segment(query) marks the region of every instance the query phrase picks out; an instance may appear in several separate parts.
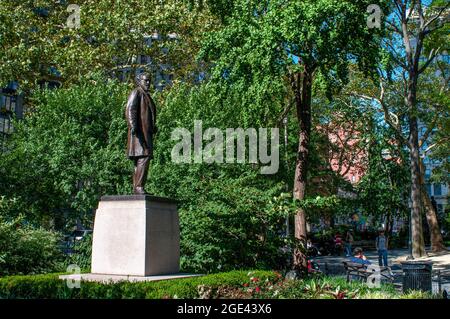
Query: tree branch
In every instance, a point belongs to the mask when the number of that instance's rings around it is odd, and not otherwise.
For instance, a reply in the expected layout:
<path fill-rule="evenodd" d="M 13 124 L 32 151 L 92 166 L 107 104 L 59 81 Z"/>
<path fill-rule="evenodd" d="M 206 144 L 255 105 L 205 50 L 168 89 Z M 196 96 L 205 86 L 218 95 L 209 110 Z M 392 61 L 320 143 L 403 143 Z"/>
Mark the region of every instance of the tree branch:
<path fill-rule="evenodd" d="M 411 16 L 414 11 L 414 9 L 416 5 L 416 1 L 414 0 L 411 2 L 410 9 L 407 16 L 406 17 L 406 22 L 408 22 Z"/>
<path fill-rule="evenodd" d="M 292 106 L 294 103 L 293 101 L 289 101 L 288 105 L 285 108 L 282 113 L 277 122 L 280 127 L 285 117 L 287 117 L 288 114 L 292 107 Z"/>
<path fill-rule="evenodd" d="M 430 126 L 428 126 L 426 131 L 425 132 L 422 136 L 422 137 L 419 141 L 419 149 L 428 138 L 435 126 L 440 114 L 437 111 L 433 118 Z"/>
<path fill-rule="evenodd" d="M 407 70 L 408 68 L 405 63 L 404 63 L 399 59 L 395 56 L 398 55 L 394 47 L 388 42 L 386 42 L 388 46 L 389 46 L 393 53 L 392 52 L 391 56 L 397 64 L 398 63 L 403 69 Z"/>
<path fill-rule="evenodd" d="M 388 28 L 391 30 L 398 33 L 398 34 L 402 35 L 402 32 L 396 24 L 395 26 L 395 23 L 388 20 L 385 22 L 392 28 Z"/>
<path fill-rule="evenodd" d="M 425 20 L 422 6 L 422 2 L 420 0 L 418 4 L 419 22 L 420 20 L 419 30 L 422 31 L 424 30 L 425 22 Z"/>
<path fill-rule="evenodd" d="M 386 123 L 393 129 L 400 142 L 401 143 L 407 145 L 407 142 L 402 133 L 401 128 L 398 122 L 399 121 L 395 122 L 392 120 L 391 112 L 390 112 L 388 107 L 385 102 L 384 98 L 385 94 L 385 91 L 382 80 L 380 77 L 380 96 L 379 98 L 371 97 L 366 95 L 356 94 L 352 94 L 355 96 L 368 100 L 372 101 L 376 101 L 380 105 L 383 112 Z"/>
<path fill-rule="evenodd" d="M 450 138 L 446 137 L 447 138 L 442 138 L 442 139 L 433 144 L 428 147 L 424 151 L 420 152 L 424 155 L 429 152 L 429 151 L 435 147 L 440 145 L 444 143 L 448 143 L 448 142 L 450 139 Z"/>
<path fill-rule="evenodd" d="M 429 26 L 440 17 L 443 12 L 450 7 L 450 3 L 448 3 L 443 7 L 441 8 L 437 14 L 437 15 L 432 18 L 426 23 L 425 24 L 423 30 L 424 31 L 426 30 L 428 26 Z"/>
<path fill-rule="evenodd" d="M 418 74 L 420 74 L 425 71 L 425 70 L 434 59 L 437 55 L 439 51 L 440 48 L 436 49 L 433 48 L 430 52 L 429 56 L 427 60 L 423 66 L 418 70 Z"/>

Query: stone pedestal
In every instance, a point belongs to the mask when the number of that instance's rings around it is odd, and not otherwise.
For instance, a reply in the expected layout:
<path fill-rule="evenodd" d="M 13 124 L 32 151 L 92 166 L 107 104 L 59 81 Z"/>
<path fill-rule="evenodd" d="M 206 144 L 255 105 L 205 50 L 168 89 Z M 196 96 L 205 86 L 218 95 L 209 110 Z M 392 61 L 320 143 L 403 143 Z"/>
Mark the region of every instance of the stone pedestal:
<path fill-rule="evenodd" d="M 148 195 L 129 195 L 125 196 L 103 196 L 96 212 L 94 225 L 91 273 L 95 274 L 133 276 L 148 276 L 174 274 L 179 273 L 179 261 L 180 257 L 179 244 L 180 239 L 179 220 L 176 203 L 172 200 Z"/>

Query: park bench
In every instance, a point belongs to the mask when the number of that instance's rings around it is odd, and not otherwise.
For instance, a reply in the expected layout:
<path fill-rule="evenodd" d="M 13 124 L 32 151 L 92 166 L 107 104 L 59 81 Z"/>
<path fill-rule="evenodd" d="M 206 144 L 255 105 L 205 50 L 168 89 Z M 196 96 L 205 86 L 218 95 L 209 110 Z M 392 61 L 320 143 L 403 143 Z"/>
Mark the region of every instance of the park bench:
<path fill-rule="evenodd" d="M 354 279 L 360 281 L 367 282 L 369 276 L 373 275 L 375 271 L 374 269 L 370 267 L 372 265 L 366 265 L 357 263 L 349 262 L 343 262 L 343 263 L 346 274 L 346 278 L 347 282 L 349 282 Z M 380 277 L 380 281 L 385 282 L 393 283 L 395 279 L 390 268 L 388 267 L 380 267 L 380 271 L 379 273 Z"/>
<path fill-rule="evenodd" d="M 441 293 L 442 293 L 442 285 L 445 284 L 450 284 L 450 270 L 438 270 L 434 271 L 433 281 L 437 281 L 438 285 L 438 292 Z"/>
<path fill-rule="evenodd" d="M 362 240 L 358 241 L 355 241 L 352 243 L 352 247 L 355 248 L 355 247 L 359 247 L 363 249 L 363 251 L 374 250 L 376 249 L 375 240 Z"/>

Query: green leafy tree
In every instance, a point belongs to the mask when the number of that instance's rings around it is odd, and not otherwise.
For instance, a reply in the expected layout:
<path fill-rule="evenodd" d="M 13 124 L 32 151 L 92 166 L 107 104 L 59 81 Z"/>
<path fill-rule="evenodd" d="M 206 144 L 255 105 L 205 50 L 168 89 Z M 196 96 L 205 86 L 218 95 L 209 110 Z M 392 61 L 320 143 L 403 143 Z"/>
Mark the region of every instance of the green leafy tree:
<path fill-rule="evenodd" d="M 193 119 L 202 120 L 204 128 L 215 127 L 222 129 L 230 127 L 246 127 L 244 119 L 251 120 L 245 109 L 235 109 L 241 95 L 237 91 L 226 99 L 218 97 L 214 84 L 206 83 L 200 86 L 177 85 L 169 92 L 154 94 L 158 110 L 158 132 L 156 136 L 154 159 L 151 164 L 147 187 L 152 194 L 176 198 L 179 202 L 182 267 L 186 270 L 208 272 L 243 267 L 281 268 L 286 260 L 283 249 L 286 243 L 282 236 L 285 214 L 274 209 L 271 201 L 286 188 L 281 175 L 261 175 L 259 164 L 236 164 L 205 163 L 179 164 L 172 161 L 171 154 L 176 142 L 171 137 L 173 129 L 178 127 L 193 130 Z M 46 90 L 34 96 L 36 111 L 31 113 L 21 122 L 16 124 L 16 131 L 9 143 L 10 151 L 2 154 L 0 168 L 2 176 L 1 192 L 10 198 L 17 197 L 18 205 L 28 208 L 23 210 L 27 221 L 50 228 L 62 229 L 73 224 L 76 218 L 84 220 L 87 225 L 92 223 L 94 211 L 102 194 L 130 194 L 132 163 L 126 157 L 126 122 L 124 116 L 124 106 L 129 87 L 98 75 L 82 79 L 80 84 L 52 91 Z M 81 246 L 82 254 L 76 255 L 73 260 L 85 267 L 88 252 Z M 11 218 L 20 213 L 20 208 L 9 212 Z"/>
<path fill-rule="evenodd" d="M 71 254 L 67 256 L 65 263 L 67 266 L 71 265 L 75 265 L 83 271 L 89 272 L 91 268 L 92 252 L 92 234 L 85 235 L 81 240 L 74 241 Z"/>
<path fill-rule="evenodd" d="M 423 199 L 427 202 L 427 196 L 424 192 L 421 174 L 420 148 L 435 126 L 430 118 L 438 117 L 443 105 L 439 103 L 428 103 L 443 95 L 445 91 L 431 96 L 431 101 L 424 99 L 427 83 L 430 78 L 425 76 L 430 66 L 442 52 L 441 41 L 432 41 L 442 37 L 441 30 L 448 29 L 448 16 L 449 3 L 445 1 L 402 1 L 392 0 L 391 5 L 393 14 L 385 19 L 386 26 L 390 32 L 383 43 L 388 55 L 387 63 L 380 67 L 378 88 L 367 96 L 356 94 L 371 101 L 381 109 L 384 114 L 385 120 L 394 131 L 397 143 L 408 148 L 410 153 L 410 172 L 411 188 L 410 197 L 411 203 L 412 251 L 413 257 L 421 257 L 426 255 L 423 234 L 421 212 Z M 430 209 L 431 205 L 427 205 L 427 214 L 435 250 L 441 250 L 443 246 L 435 216 Z M 427 123 L 427 129 L 419 139 L 419 119 Z M 432 77 L 436 78 L 436 72 Z"/>
<path fill-rule="evenodd" d="M 158 119 L 158 133 L 154 160 L 149 171 L 148 188 L 151 193 L 176 198 L 180 203 L 179 207 L 181 230 L 181 265 L 183 270 L 212 272 L 245 267 L 282 268 L 287 259 L 282 249 L 286 244 L 282 236 L 286 212 L 276 210 L 271 203 L 285 188 L 282 172 L 284 168 L 280 166 L 280 172 L 273 175 L 261 175 L 259 164 L 219 163 L 194 163 L 191 156 L 191 163 L 176 163 L 172 161 L 171 153 L 177 140 L 172 140 L 171 135 L 174 128 L 185 128 L 191 132 L 191 137 L 193 142 L 194 120 L 202 121 L 203 129 L 214 127 L 220 129 L 224 132 L 226 128 L 243 128 L 254 127 L 251 121 L 259 120 L 251 117 L 246 109 L 235 107 L 240 103 L 241 95 L 238 90 L 230 90 L 227 96 L 218 95 L 217 83 L 206 82 L 199 86 L 192 87 L 185 84 L 175 86 L 164 99 Z M 204 140 L 203 147 L 210 142 Z"/>
<path fill-rule="evenodd" d="M 77 218 L 88 221 L 92 219 L 92 209 L 96 207 L 98 197 L 103 194 L 127 193 L 129 184 L 128 173 L 131 169 L 131 165 L 124 155 L 124 149 L 126 138 L 126 123 L 124 119 L 124 103 L 129 89 L 126 85 L 106 80 L 104 76 L 97 75 L 86 79 L 80 84 L 67 89 L 49 90 L 40 91 L 33 96 L 33 101 L 36 106 L 36 111 L 31 113 L 23 120 L 15 123 L 15 131 L 8 145 L 9 151 L 1 155 L 1 193 L 11 198 L 17 198 L 18 204 L 22 206 L 28 221 L 40 225 L 62 229 L 73 224 Z M 64 223 L 70 220 L 70 225 Z"/>
<path fill-rule="evenodd" d="M 141 66 L 155 71 L 163 64 L 170 65 L 171 69 L 167 71 L 175 75 L 175 79 L 192 80 L 192 74 L 202 68 L 193 61 L 202 32 L 213 29 L 217 24 L 204 6 L 200 11 L 198 5 L 191 5 L 188 1 L 92 0 L 80 0 L 76 2 L 79 11 L 68 10 L 69 3 L 65 1 L 26 0 L 22 1 L 6 0 L 0 3 L 0 41 L 2 49 L 0 53 L 0 86 L 4 86 L 11 81 L 17 81 L 21 89 L 27 93 L 38 85 L 46 81 L 57 81 L 65 85 L 77 83 L 80 77 L 94 71 L 110 71 L 112 76 L 123 69 L 134 70 Z M 151 62 L 141 60 L 140 55 L 151 56 Z M 79 26 L 74 25 L 76 13 L 79 13 Z M 157 32 L 160 36 L 159 40 L 150 39 Z M 129 79 L 133 80 L 133 72 L 128 72 Z"/>
<path fill-rule="evenodd" d="M 390 143 L 390 136 L 392 132 L 383 128 L 373 131 L 368 149 L 368 165 L 367 170 L 357 187 L 358 193 L 358 200 L 363 211 L 368 215 L 372 216 L 378 221 L 385 223 L 385 230 L 387 234 L 391 234 L 393 221 L 394 217 L 406 217 L 409 180 L 408 175 L 408 167 L 406 162 L 407 154 L 396 146 Z"/>
<path fill-rule="evenodd" d="M 307 184 L 312 124 L 311 119 L 315 88 L 324 90 L 331 94 L 346 80 L 348 64 L 356 61 L 366 70 L 377 61 L 379 46 L 376 29 L 368 29 L 366 9 L 374 1 L 336 1 L 332 0 L 308 1 L 233 1 L 233 6 L 224 8 L 220 13 L 223 18 L 223 26 L 218 32 L 213 32 L 206 37 L 201 57 L 216 64 L 211 76 L 226 87 L 239 88 L 246 96 L 241 106 L 260 114 L 277 112 L 281 117 L 289 112 L 276 109 L 277 105 L 292 105 L 298 122 L 297 149 L 294 183 L 294 199 L 304 200 Z M 306 236 L 306 215 L 303 209 L 299 208 L 295 218 L 295 236 L 303 241 Z M 294 263 L 296 267 L 306 266 L 305 255 L 298 253 Z M 386 9 L 382 1 L 381 8 Z M 285 102 L 292 99 L 293 103 Z"/>
<path fill-rule="evenodd" d="M 40 227 L 34 227 L 28 224 L 23 214 L 13 218 L 9 217 L 10 212 L 17 209 L 16 201 L 7 199 L 4 196 L 0 198 L 0 276 L 24 274 L 33 274 L 53 272 L 61 270 L 63 258 L 59 245 L 61 238 L 60 234 L 55 232 L 46 230 Z"/>

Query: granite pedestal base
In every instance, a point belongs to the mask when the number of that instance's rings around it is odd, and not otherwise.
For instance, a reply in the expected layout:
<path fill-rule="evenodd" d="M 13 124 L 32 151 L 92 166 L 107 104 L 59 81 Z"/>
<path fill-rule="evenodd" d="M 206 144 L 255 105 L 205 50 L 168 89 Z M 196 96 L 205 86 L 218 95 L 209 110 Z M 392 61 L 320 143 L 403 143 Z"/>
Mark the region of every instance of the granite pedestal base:
<path fill-rule="evenodd" d="M 179 270 L 180 251 L 179 246 L 180 239 L 179 220 L 176 203 L 172 200 L 148 195 L 131 195 L 127 196 L 102 196 L 95 217 L 93 237 L 91 275 L 109 275 L 141 277 L 171 274 L 177 274 Z"/>

